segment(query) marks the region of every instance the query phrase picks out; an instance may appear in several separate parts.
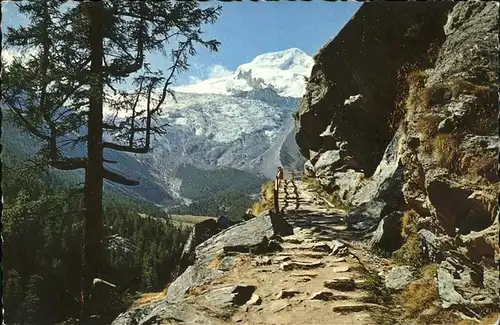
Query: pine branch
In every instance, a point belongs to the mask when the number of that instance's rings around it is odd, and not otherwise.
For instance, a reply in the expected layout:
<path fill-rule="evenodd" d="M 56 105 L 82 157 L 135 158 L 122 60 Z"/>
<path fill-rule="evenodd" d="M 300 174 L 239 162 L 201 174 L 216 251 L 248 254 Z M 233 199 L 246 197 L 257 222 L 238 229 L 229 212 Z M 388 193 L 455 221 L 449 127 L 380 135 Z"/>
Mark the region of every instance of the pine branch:
<path fill-rule="evenodd" d="M 149 147 L 136 147 L 125 145 L 120 145 L 115 143 L 109 142 L 103 142 L 103 147 L 106 148 L 114 150 L 132 153 L 146 153 L 149 151 Z"/>

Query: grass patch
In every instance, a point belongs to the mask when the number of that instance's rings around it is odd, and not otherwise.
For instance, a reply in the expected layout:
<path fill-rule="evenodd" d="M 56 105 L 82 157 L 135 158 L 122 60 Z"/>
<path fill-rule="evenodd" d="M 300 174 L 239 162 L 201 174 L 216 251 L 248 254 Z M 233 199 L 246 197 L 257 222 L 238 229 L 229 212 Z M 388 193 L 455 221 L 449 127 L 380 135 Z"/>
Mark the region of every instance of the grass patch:
<path fill-rule="evenodd" d="M 484 180 L 488 183 L 494 183 L 498 182 L 498 175 L 497 170 L 498 160 L 496 156 L 491 157 L 487 157 L 475 155 L 470 153 L 466 153 L 461 156 L 459 160 L 458 167 L 460 174 L 465 175 L 469 175 L 472 181 L 477 181 Z"/>
<path fill-rule="evenodd" d="M 454 98 L 459 98 L 460 95 L 470 95 L 476 97 L 474 103 L 474 107 L 471 108 L 471 116 L 467 120 L 467 124 L 463 127 L 472 132 L 481 135 L 490 135 L 494 134 L 498 127 L 497 117 L 498 111 L 498 86 L 496 85 L 491 86 L 479 85 L 463 80 L 456 80 L 451 85 L 451 90 Z"/>
<path fill-rule="evenodd" d="M 456 324 L 461 319 L 450 311 L 441 309 L 436 303 L 439 298 L 437 286 L 435 279 L 435 275 L 437 274 L 437 265 L 426 265 L 420 270 L 422 277 L 421 279 L 412 283 L 398 296 L 397 301 L 405 310 L 403 317 L 406 319 L 405 324 L 409 320 L 415 320 L 417 324 Z"/>
<path fill-rule="evenodd" d="M 416 323 L 410 323 L 413 324 L 427 324 L 431 325 L 442 324 L 444 325 L 459 324 L 460 318 L 451 311 L 449 310 L 444 310 L 434 305 L 430 305 L 426 310 L 425 314 L 420 314 L 416 319 Z"/>
<path fill-rule="evenodd" d="M 405 239 L 412 235 L 416 234 L 418 230 L 416 226 L 416 219 L 417 219 L 419 215 L 413 210 L 408 210 L 403 213 L 403 215 L 401 221 L 401 235 L 403 239 Z"/>
<path fill-rule="evenodd" d="M 416 131 L 423 136 L 424 139 L 429 139 L 434 137 L 437 133 L 438 126 L 441 120 L 441 118 L 437 115 L 433 114 L 429 114 L 420 118 L 417 122 L 416 127 Z"/>
<path fill-rule="evenodd" d="M 303 182 L 316 192 L 319 196 L 324 198 L 336 208 L 343 210 L 348 210 L 349 206 L 345 203 L 342 200 L 337 193 L 333 192 L 329 192 L 324 189 L 318 181 L 317 179 L 310 177 L 304 177 L 302 180 Z"/>
<path fill-rule="evenodd" d="M 260 199 L 260 200 L 255 202 L 252 207 L 252 212 L 254 215 L 258 215 L 267 210 L 269 210 L 273 209 L 274 205 L 274 181 L 269 181 L 261 186 Z"/>
<path fill-rule="evenodd" d="M 463 80 L 455 80 L 451 85 L 451 90 L 454 98 L 458 98 L 461 94 L 472 95 L 479 98 L 485 97 L 493 90 L 491 86 L 479 85 Z"/>
<path fill-rule="evenodd" d="M 408 74 L 407 78 L 407 82 L 410 87 L 411 88 L 418 89 L 422 89 L 425 85 L 426 79 L 427 81 L 428 76 L 426 72 L 422 70 L 416 70 L 418 71 L 413 71 Z"/>
<path fill-rule="evenodd" d="M 167 288 L 166 288 L 160 292 L 146 293 L 140 294 L 139 298 L 133 303 L 132 308 L 134 308 L 144 306 L 161 300 L 165 298 L 167 293 Z"/>
<path fill-rule="evenodd" d="M 411 234 L 407 239 L 405 243 L 393 254 L 393 258 L 394 262 L 400 265 L 409 265 L 419 269 L 422 267 L 423 263 L 422 253 L 420 241 L 416 234 Z"/>
<path fill-rule="evenodd" d="M 359 272 L 365 282 L 361 288 L 368 293 L 368 297 L 363 300 L 364 302 L 378 304 L 387 307 L 391 306 L 394 302 L 393 298 L 385 285 L 383 278 L 378 275 L 361 264 L 354 267 L 353 270 Z M 396 324 L 396 316 L 393 312 L 387 311 L 374 311 L 371 315 L 376 324 L 385 325 L 391 325 Z"/>
<path fill-rule="evenodd" d="M 425 111 L 429 111 L 432 106 L 439 104 L 444 104 L 447 99 L 451 99 L 451 95 L 450 90 L 447 86 L 443 85 L 433 85 L 426 88 L 421 91 L 418 96 L 421 104 Z"/>
<path fill-rule="evenodd" d="M 445 134 L 439 134 L 432 140 L 433 146 L 433 150 L 434 158 L 439 166 L 454 171 L 458 170 L 459 150 L 460 140 L 457 135 L 447 133 Z"/>
<path fill-rule="evenodd" d="M 429 278 L 425 278 L 420 281 L 412 282 L 400 296 L 399 299 L 401 305 L 405 310 L 405 317 L 410 318 L 415 318 L 419 316 L 423 311 L 431 307 L 433 303 L 438 299 L 438 293 L 435 281 Z"/>
<path fill-rule="evenodd" d="M 431 279 L 435 278 L 436 275 L 437 277 L 438 266 L 434 264 L 430 264 L 423 266 L 421 270 L 421 273 L 424 278 L 428 278 Z"/>

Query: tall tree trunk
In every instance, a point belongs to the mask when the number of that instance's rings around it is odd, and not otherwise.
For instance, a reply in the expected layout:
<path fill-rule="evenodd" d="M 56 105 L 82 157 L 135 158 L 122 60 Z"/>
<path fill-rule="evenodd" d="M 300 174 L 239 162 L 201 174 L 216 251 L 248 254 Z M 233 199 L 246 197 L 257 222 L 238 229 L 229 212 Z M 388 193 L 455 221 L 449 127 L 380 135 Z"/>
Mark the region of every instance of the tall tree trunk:
<path fill-rule="evenodd" d="M 90 103 L 88 121 L 87 155 L 88 159 L 85 177 L 85 191 L 84 195 L 85 205 L 85 221 L 82 271 L 82 288 L 83 318 L 87 319 L 95 311 L 95 297 L 89 299 L 94 278 L 98 276 L 103 266 L 102 229 L 103 228 L 102 207 L 103 177 L 103 154 L 102 137 L 103 115 L 103 67 L 102 63 L 103 51 L 103 7 L 100 1 L 85 3 L 90 22 L 90 33 L 89 37 L 91 53 L 91 68 Z"/>

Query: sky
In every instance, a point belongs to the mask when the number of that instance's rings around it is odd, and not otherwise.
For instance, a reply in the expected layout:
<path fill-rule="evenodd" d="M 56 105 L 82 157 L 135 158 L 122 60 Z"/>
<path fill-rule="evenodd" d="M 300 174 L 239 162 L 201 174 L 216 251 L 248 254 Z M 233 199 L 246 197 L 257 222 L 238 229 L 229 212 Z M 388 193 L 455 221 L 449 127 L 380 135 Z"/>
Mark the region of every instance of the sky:
<path fill-rule="evenodd" d="M 212 53 L 203 49 L 199 49 L 198 54 L 190 60 L 190 70 L 186 73 L 177 77 L 177 85 L 195 82 L 210 78 L 228 75 L 240 65 L 249 62 L 255 57 L 263 53 L 279 51 L 291 48 L 298 48 L 312 56 L 325 44 L 337 34 L 359 8 L 362 3 L 356 2 L 331 2 L 322 0 L 302 1 L 262 1 L 256 2 L 247 0 L 227 2 L 213 0 L 199 3 L 203 6 L 222 6 L 222 14 L 214 25 L 206 25 L 203 27 L 205 39 L 215 38 L 221 42 L 221 46 L 218 52 Z M 2 1 L 3 11 L 3 19 L 2 30 L 5 31 L 5 27 L 22 24 L 26 19 L 17 12 L 14 2 L 8 2 Z M 169 63 L 169 59 L 155 54 L 151 58 L 152 66 L 164 66 Z"/>

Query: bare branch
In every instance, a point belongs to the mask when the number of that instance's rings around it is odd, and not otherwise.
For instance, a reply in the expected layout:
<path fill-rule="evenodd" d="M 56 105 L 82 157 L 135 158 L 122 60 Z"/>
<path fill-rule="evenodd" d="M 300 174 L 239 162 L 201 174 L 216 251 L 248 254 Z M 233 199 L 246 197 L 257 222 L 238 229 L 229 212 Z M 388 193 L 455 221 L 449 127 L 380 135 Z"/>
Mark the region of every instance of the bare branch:
<path fill-rule="evenodd" d="M 10 109 L 19 119 L 27 130 L 35 136 L 42 140 L 49 141 L 50 137 L 46 135 L 35 126 L 27 119 L 25 117 L 23 114 L 22 110 L 14 104 L 12 98 L 4 96 L 4 100 Z"/>
<path fill-rule="evenodd" d="M 87 164 L 87 159 L 83 158 L 65 158 L 61 159 L 48 161 L 50 166 L 60 170 L 70 170 L 81 169 L 86 168 Z"/>
<path fill-rule="evenodd" d="M 138 181 L 128 179 L 123 176 L 111 171 L 107 170 L 108 169 L 103 169 L 103 177 L 108 180 L 112 182 L 128 186 L 136 186 L 140 184 Z"/>
<path fill-rule="evenodd" d="M 134 153 L 147 153 L 149 148 L 143 147 L 138 148 L 129 146 L 121 145 L 109 142 L 103 142 L 103 147 L 106 148 L 114 150 L 127 152 Z"/>

